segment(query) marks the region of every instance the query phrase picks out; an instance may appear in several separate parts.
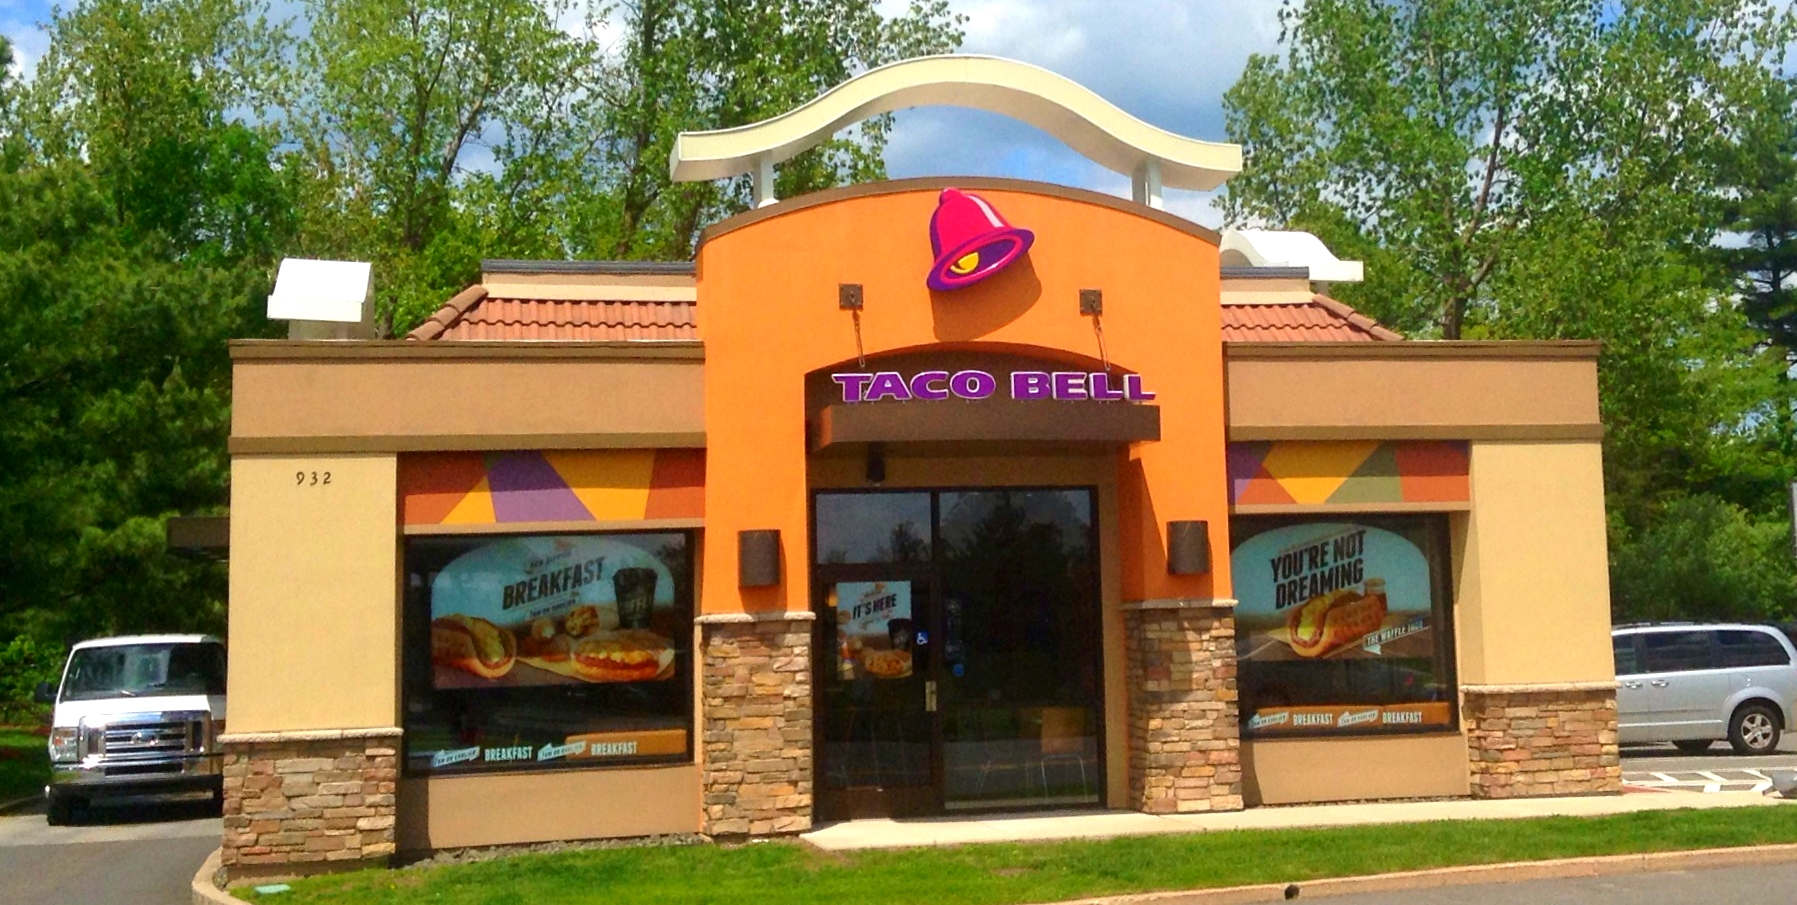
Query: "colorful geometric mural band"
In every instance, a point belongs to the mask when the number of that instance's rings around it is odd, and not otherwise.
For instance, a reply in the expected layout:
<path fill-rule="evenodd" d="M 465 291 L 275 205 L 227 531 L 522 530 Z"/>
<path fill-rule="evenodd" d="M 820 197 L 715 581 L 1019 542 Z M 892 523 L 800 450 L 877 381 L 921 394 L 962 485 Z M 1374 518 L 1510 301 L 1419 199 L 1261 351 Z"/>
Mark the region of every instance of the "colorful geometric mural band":
<path fill-rule="evenodd" d="M 1231 505 L 1349 505 L 1383 503 L 1460 503 L 1470 501 L 1468 444 L 1457 441 L 1283 441 L 1275 442 L 1233 442 L 1227 447 Z"/>
<path fill-rule="evenodd" d="M 700 449 L 462 452 L 406 454 L 399 461 L 399 483 L 402 525 L 471 525 L 531 522 L 628 521 L 651 519 L 702 518 L 706 454 Z"/>

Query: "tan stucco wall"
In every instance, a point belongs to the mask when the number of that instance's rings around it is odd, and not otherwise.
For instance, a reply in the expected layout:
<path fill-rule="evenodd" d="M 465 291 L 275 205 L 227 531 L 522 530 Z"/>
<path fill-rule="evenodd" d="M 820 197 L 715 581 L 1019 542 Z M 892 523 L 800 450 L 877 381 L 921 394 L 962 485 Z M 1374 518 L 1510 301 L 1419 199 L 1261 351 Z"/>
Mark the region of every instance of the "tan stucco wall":
<path fill-rule="evenodd" d="M 1244 803 L 1250 805 L 1432 797 L 1458 797 L 1468 795 L 1468 756 L 1465 738 L 1457 733 L 1439 735 L 1269 740 L 1243 740 L 1242 749 L 1244 776 Z"/>
<path fill-rule="evenodd" d="M 1106 786 L 1106 807 L 1127 808 L 1128 786 L 1128 742 L 1125 643 L 1121 593 L 1121 554 L 1118 535 L 1117 457 L 1111 452 L 1084 455 L 910 456 L 889 452 L 886 460 L 887 478 L 881 488 L 996 486 L 1096 486 L 1100 568 Z M 811 489 L 868 489 L 865 479 L 865 460 L 858 457 L 813 457 L 808 465 Z"/>
<path fill-rule="evenodd" d="M 1226 346 L 1230 440 L 1376 439 L 1516 439 L 1597 440 L 1602 434 L 1596 387 L 1596 345 L 1573 343 L 1346 342 L 1342 343 L 1233 343 Z"/>
<path fill-rule="evenodd" d="M 232 453 L 273 454 L 447 450 L 688 447 L 704 445 L 702 360 L 697 344 L 646 344 L 625 350 L 599 343 L 580 344 L 472 342 L 316 343 L 242 342 L 233 345 L 233 407 L 231 443 Z"/>
<path fill-rule="evenodd" d="M 1613 680 L 1601 447 L 1598 443 L 1518 443 L 1476 442 L 1471 445 L 1472 512 L 1454 518 L 1459 679 L 1463 685 L 1515 685 Z"/>
<path fill-rule="evenodd" d="M 553 841 L 630 837 L 699 832 L 701 811 L 699 771 L 695 765 L 680 765 L 655 768 L 550 771 L 541 772 L 403 780 L 399 785 L 396 845 L 402 851 Z"/>
<path fill-rule="evenodd" d="M 235 457 L 232 463 L 229 592 L 229 675 L 228 726 L 233 733 L 395 726 L 398 715 L 398 541 L 396 529 L 396 458 L 390 454 L 357 456 Z"/>

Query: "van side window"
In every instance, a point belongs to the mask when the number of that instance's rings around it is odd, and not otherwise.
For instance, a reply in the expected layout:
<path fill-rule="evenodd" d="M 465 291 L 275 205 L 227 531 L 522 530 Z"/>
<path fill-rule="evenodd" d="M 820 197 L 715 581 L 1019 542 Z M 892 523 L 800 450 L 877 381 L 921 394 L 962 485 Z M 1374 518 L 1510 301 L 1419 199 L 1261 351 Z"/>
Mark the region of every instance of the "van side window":
<path fill-rule="evenodd" d="M 1790 658 L 1784 647 L 1771 635 L 1763 632 L 1740 630 L 1726 630 L 1718 632 L 1719 663 L 1725 668 L 1740 667 L 1782 666 L 1790 664 Z"/>
<path fill-rule="evenodd" d="M 1642 635 L 1645 673 L 1657 673 L 1710 669 L 1716 666 L 1712 652 L 1711 638 L 1714 633 L 1709 631 L 1672 631 L 1668 632 L 1649 632 Z"/>
<path fill-rule="evenodd" d="M 1637 674 L 1641 672 L 1639 656 L 1635 641 L 1636 636 L 1632 635 L 1613 636 L 1613 642 L 1615 665 L 1615 674 L 1620 675 L 1626 675 Z"/>

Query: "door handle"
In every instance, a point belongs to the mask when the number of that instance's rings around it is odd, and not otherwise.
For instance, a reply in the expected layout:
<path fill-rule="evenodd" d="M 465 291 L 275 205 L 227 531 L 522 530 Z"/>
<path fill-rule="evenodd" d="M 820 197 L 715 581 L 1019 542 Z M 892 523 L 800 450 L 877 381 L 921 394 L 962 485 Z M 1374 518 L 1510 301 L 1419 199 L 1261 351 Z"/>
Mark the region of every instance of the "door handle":
<path fill-rule="evenodd" d="M 1665 680 L 1653 680 L 1649 683 L 1654 687 L 1667 687 L 1670 683 Z"/>
<path fill-rule="evenodd" d="M 924 682 L 925 698 L 925 711 L 932 713 L 937 712 L 937 691 L 936 682 L 932 680 Z"/>
<path fill-rule="evenodd" d="M 1641 682 L 1635 681 L 1637 682 L 1623 682 L 1622 687 L 1629 689 L 1639 689 L 1643 686 Z"/>

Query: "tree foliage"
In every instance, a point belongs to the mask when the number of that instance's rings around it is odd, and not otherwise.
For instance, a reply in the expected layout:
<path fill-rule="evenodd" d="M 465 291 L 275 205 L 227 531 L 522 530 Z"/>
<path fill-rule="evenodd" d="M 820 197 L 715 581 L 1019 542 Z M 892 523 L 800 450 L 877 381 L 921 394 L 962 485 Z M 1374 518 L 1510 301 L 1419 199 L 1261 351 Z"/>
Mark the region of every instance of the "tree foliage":
<path fill-rule="evenodd" d="M 1632 615 L 1678 608 L 1659 599 L 1695 587 L 1666 571 L 1635 568 L 1700 515 L 1711 528 L 1745 518 L 1757 537 L 1783 523 L 1783 487 L 1797 469 L 1790 431 L 1792 399 L 1775 320 L 1787 298 L 1776 254 L 1788 240 L 1777 218 L 1791 188 L 1791 94 L 1777 67 L 1796 34 L 1788 9 L 1758 0 L 1312 0 L 1282 10 L 1282 54 L 1254 57 L 1225 99 L 1230 132 L 1247 147 L 1247 167 L 1231 184 L 1224 208 L 1232 223 L 1313 230 L 1341 255 L 1367 261 L 1367 282 L 1340 288 L 1344 300 L 1417 337 L 1601 340 L 1600 378 L 1616 608 Z M 1735 601 L 1740 614 L 1797 613 L 1789 588 L 1791 561 L 1712 543 L 1687 556 L 1734 556 L 1719 572 L 1751 562 L 1775 577 L 1730 587 L 1762 596 Z M 1746 252 L 1720 253 L 1717 245 L 1730 227 L 1751 233 Z M 1752 285 L 1757 266 L 1765 301 L 1735 291 Z"/>
<path fill-rule="evenodd" d="M 482 257 L 685 257 L 702 226 L 747 204 L 745 185 L 669 185 L 666 158 L 677 130 L 739 125 L 794 105 L 864 68 L 914 54 L 951 50 L 959 41 L 958 22 L 938 0 L 920 0 L 899 17 L 881 16 L 873 0 L 646 0 L 603 7 L 556 0 L 302 0 L 292 21 L 277 21 L 265 0 L 77 0 L 52 14 L 48 50 L 25 81 L 10 79 L 11 47 L 0 41 L 0 641 L 15 655 L 109 632 L 224 629 L 224 567 L 172 558 L 164 548 L 168 516 L 220 512 L 228 504 L 229 339 L 273 335 L 261 313 L 280 257 L 342 257 L 375 262 L 378 309 L 392 331 L 404 331 L 474 279 Z M 880 175 L 885 122 L 878 120 L 780 168 L 781 190 L 795 192 Z"/>

